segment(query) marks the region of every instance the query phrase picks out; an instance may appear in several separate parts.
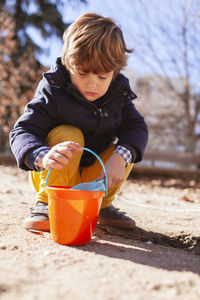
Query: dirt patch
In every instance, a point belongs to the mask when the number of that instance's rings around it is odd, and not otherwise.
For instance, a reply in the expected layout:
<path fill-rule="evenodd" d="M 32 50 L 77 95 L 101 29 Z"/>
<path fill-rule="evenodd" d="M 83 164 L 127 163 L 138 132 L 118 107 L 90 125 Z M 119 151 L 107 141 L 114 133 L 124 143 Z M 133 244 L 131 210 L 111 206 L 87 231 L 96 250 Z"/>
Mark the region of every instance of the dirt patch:
<path fill-rule="evenodd" d="M 144 242 L 150 245 L 153 243 L 159 245 L 168 246 L 172 247 L 186 250 L 196 255 L 200 255 L 200 237 L 196 237 L 189 235 L 185 234 L 172 237 L 173 236 L 167 236 L 163 234 L 157 232 L 147 231 L 141 228 L 136 227 L 135 229 L 131 230 L 123 230 L 117 229 L 107 226 L 98 225 L 96 230 L 97 234 L 101 235 L 102 230 L 105 235 L 119 236 L 124 238 L 127 239 Z M 99 234 L 99 229 L 100 229 L 100 233 Z"/>
<path fill-rule="evenodd" d="M 96 300 L 101 299 L 112 300 L 175 299 L 200 299 L 200 184 L 194 180 L 182 181 L 175 179 L 159 179 L 152 180 L 131 178 L 125 185 L 114 204 L 135 219 L 137 226 L 134 230 L 117 230 L 110 227 L 97 226 L 91 244 L 77 247 L 59 245 L 53 242 L 49 233 L 31 233 L 23 229 L 22 224 L 30 208 L 34 203 L 34 194 L 28 185 L 27 173 L 19 170 L 15 167 L 0 166 L 1 177 L 0 189 L 0 296 L 4 299 L 45 299 Z"/>

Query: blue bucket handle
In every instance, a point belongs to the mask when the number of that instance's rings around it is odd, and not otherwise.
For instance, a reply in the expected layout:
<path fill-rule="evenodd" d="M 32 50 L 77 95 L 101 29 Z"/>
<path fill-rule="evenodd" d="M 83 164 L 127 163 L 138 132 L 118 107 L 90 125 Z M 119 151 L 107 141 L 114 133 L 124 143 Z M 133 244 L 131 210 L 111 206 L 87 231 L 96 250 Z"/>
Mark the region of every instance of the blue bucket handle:
<path fill-rule="evenodd" d="M 108 193 L 108 182 L 107 173 L 103 162 L 99 156 L 92 150 L 88 149 L 90 148 L 82 147 L 82 149 L 91 153 L 97 158 L 102 166 L 105 176 L 105 180 L 106 192 L 106 197 Z M 47 185 L 50 173 L 52 169 L 53 168 L 49 168 L 49 169 L 46 179 L 44 189 L 45 190 Z"/>

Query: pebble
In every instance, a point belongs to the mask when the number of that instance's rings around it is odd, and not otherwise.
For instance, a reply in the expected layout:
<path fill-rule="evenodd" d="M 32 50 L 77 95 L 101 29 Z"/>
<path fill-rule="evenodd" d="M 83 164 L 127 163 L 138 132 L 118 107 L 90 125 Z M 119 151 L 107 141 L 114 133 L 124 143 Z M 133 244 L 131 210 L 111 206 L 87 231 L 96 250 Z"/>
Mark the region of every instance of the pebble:
<path fill-rule="evenodd" d="M 151 245 L 153 243 L 151 241 L 147 241 L 146 244 Z"/>
<path fill-rule="evenodd" d="M 8 248 L 5 246 L 0 246 L 1 251 L 2 250 L 6 250 Z"/>

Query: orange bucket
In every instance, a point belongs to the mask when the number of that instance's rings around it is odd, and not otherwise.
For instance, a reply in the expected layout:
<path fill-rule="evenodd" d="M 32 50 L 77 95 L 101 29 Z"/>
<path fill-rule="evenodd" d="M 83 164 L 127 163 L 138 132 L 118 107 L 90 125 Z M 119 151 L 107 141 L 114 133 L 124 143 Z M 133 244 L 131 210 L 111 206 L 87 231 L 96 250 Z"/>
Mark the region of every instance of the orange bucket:
<path fill-rule="evenodd" d="M 102 199 L 107 193 L 107 177 L 105 168 L 101 160 L 96 153 L 93 153 L 93 151 L 86 148 L 82 148 L 94 154 L 99 160 L 103 167 L 106 179 L 106 191 L 91 191 L 71 189 L 71 187 L 55 186 L 46 186 L 50 170 L 48 174 L 45 186 L 45 190 L 48 195 L 49 218 L 50 224 L 50 229 L 53 241 L 54 241 L 60 244 L 69 245 L 82 245 L 86 244 L 90 242 L 93 235 L 94 229 L 96 225 L 99 212 L 101 205 Z"/>
<path fill-rule="evenodd" d="M 81 245 L 86 244 L 90 242 L 95 228 L 99 212 L 102 200 L 105 195 L 105 191 L 89 191 L 73 190 L 68 187 L 51 186 L 46 188 L 46 192 L 48 193 L 49 215 L 50 223 L 50 230 L 52 235 L 52 239 L 56 242 L 61 244 L 74 245 Z"/>

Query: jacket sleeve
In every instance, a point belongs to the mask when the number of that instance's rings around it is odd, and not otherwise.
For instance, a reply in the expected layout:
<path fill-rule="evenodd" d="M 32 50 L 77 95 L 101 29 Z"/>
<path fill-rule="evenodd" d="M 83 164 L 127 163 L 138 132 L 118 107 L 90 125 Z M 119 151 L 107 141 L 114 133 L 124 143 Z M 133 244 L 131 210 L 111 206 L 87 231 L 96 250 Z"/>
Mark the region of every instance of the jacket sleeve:
<path fill-rule="evenodd" d="M 129 150 L 130 150 L 133 158 L 133 162 L 138 162 L 142 160 L 142 158 L 148 139 L 148 129 L 143 117 L 142 116 L 137 110 L 132 102 L 130 102 L 130 103 L 124 106 L 122 113 L 122 120 L 121 125 L 118 131 L 118 139 L 119 139 L 117 144 L 123 146 Z"/>
<path fill-rule="evenodd" d="M 51 129 L 55 127 L 57 115 L 56 103 L 46 79 L 42 79 L 39 84 L 34 99 L 29 102 L 25 108 L 24 114 L 19 118 L 10 134 L 10 141 L 11 149 L 17 161 L 17 165 L 21 168 L 25 170 L 29 170 L 28 166 L 26 165 L 24 160 L 28 153 L 30 153 L 36 149 L 42 147 L 46 147 L 45 138 L 48 134 Z"/>

